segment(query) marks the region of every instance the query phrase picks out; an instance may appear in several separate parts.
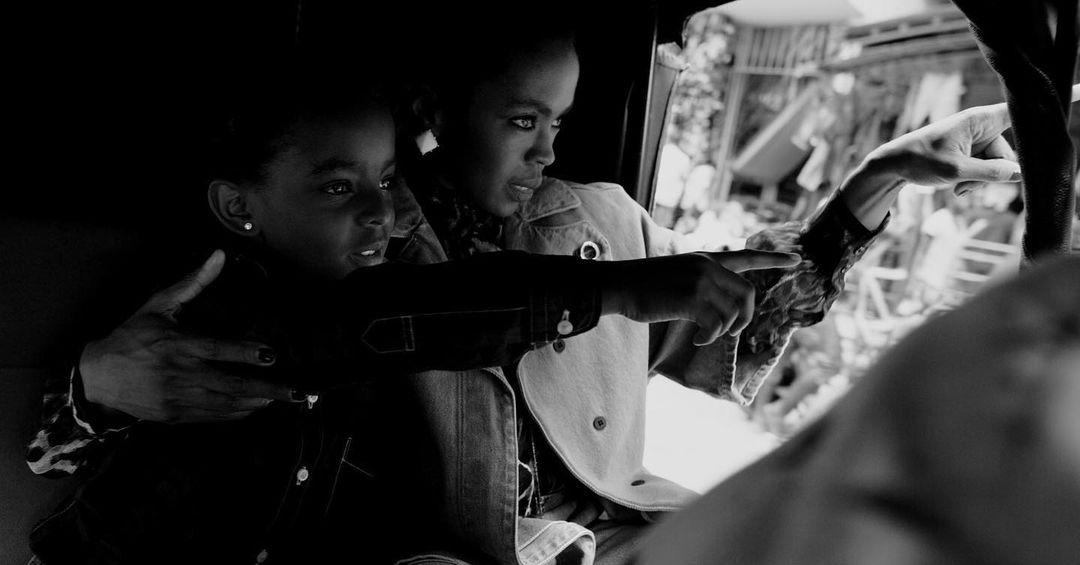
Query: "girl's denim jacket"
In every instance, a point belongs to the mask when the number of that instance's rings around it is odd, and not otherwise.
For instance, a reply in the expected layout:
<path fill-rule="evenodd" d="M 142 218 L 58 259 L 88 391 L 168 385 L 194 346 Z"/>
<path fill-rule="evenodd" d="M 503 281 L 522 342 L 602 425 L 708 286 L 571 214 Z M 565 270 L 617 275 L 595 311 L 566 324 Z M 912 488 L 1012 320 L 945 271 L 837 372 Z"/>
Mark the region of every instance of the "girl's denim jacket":
<path fill-rule="evenodd" d="M 385 539 L 377 532 L 391 520 L 375 509 L 394 504 L 392 493 L 377 480 L 386 470 L 382 464 L 404 446 L 399 443 L 394 428 L 411 420 L 393 401 L 396 374 L 435 367 L 466 368 L 509 363 L 528 350 L 561 337 L 557 326 L 563 312 L 571 311 L 572 336 L 594 327 L 600 315 L 600 291 L 582 275 L 595 266 L 571 257 L 534 257 L 511 251 L 459 262 L 423 266 L 395 263 L 359 270 L 340 284 L 307 283 L 270 275 L 269 261 L 234 256 L 219 279 L 186 308 L 181 323 L 216 336 L 263 340 L 279 352 L 273 371 L 260 377 L 288 380 L 300 394 L 296 403 L 277 402 L 239 422 L 178 425 L 138 422 L 106 433 L 80 413 L 81 392 L 77 373 L 55 385 L 45 399 L 45 423 L 29 447 L 28 462 L 35 472 L 53 475 L 81 474 L 86 477 L 73 496 L 34 529 L 30 545 L 47 562 L 141 563 L 200 562 L 307 562 L 347 544 L 375 562 Z M 500 282 L 507 271 L 525 275 L 529 283 L 509 286 Z M 422 231 L 401 242 L 405 251 L 426 245 Z"/>
<path fill-rule="evenodd" d="M 601 319 L 595 330 L 565 340 L 565 347 L 544 346 L 527 352 L 516 367 L 524 402 L 551 446 L 574 477 L 604 501 L 610 515 L 628 512 L 644 514 L 675 510 L 696 497 L 692 491 L 648 472 L 643 466 L 646 387 L 650 376 L 658 372 L 687 386 L 743 405 L 750 402 L 796 328 L 818 322 L 842 290 L 844 275 L 882 228 L 870 233 L 839 201 L 833 200 L 811 222 L 787 224 L 750 237 L 747 248 L 799 252 L 805 259 L 794 269 L 744 272 L 757 289 L 755 316 L 750 326 L 737 337 L 724 337 L 708 347 L 694 347 L 691 342 L 697 326 L 688 322 L 645 325 L 615 315 Z M 431 530 L 450 533 L 452 543 L 467 553 L 480 553 L 497 562 L 540 565 L 574 544 L 585 563 L 591 563 L 595 545 L 591 533 L 577 524 L 518 517 L 518 453 L 514 391 L 500 368 L 452 372 L 436 371 L 413 375 L 410 385 L 426 410 L 427 430 L 437 450 L 420 467 L 437 479 L 421 499 L 432 505 L 439 525 Z M 633 259 L 691 251 L 678 235 L 655 224 L 647 213 L 617 185 L 602 183 L 583 185 L 547 178 L 535 194 L 504 226 L 505 248 L 554 255 L 582 255 L 604 261 Z"/>

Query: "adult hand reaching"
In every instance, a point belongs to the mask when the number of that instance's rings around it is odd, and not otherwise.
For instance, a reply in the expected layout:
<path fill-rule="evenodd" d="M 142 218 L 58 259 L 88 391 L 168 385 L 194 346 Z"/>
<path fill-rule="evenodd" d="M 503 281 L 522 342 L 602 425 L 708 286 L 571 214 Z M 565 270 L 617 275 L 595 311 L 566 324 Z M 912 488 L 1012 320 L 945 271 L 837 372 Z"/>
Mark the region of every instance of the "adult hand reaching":
<path fill-rule="evenodd" d="M 959 195 L 990 182 L 1019 182 L 1020 170 L 1015 153 L 1001 135 L 1011 125 L 1006 103 L 987 106 L 973 107 L 899 137 L 879 147 L 868 158 L 888 162 L 895 171 L 908 182 L 938 187 L 954 187 Z"/>
<path fill-rule="evenodd" d="M 288 386 L 254 378 L 232 375 L 207 362 L 222 361 L 265 367 L 274 364 L 274 351 L 266 345 L 255 342 L 222 340 L 186 333 L 177 325 L 176 314 L 219 275 L 225 262 L 225 254 L 217 249 L 199 269 L 172 286 L 155 294 L 125 322 L 103 339 L 89 343 L 82 352 L 79 367 L 86 400 L 100 408 L 117 410 L 139 419 L 172 423 L 208 422 L 243 418 L 275 399 L 289 400 L 292 392 Z"/>
<path fill-rule="evenodd" d="M 845 181 L 839 194 L 856 217 L 870 230 L 879 226 L 895 199 L 900 187 L 907 183 L 953 188 L 960 196 L 991 182 L 1019 182 L 1020 168 L 1012 149 L 1000 134 L 1011 126 L 1007 106 L 1003 104 L 973 107 L 903 135 L 876 148 Z"/>
<path fill-rule="evenodd" d="M 682 319 L 694 321 L 700 328 L 694 339 L 696 346 L 712 343 L 721 333 L 738 334 L 748 325 L 753 315 L 755 294 L 754 287 L 737 273 L 749 270 L 792 267 L 799 263 L 800 256 L 787 253 L 747 250 L 730 252 L 700 252 L 637 260 L 606 263 L 611 270 L 602 285 L 603 313 L 617 313 L 633 320 L 646 323 Z"/>

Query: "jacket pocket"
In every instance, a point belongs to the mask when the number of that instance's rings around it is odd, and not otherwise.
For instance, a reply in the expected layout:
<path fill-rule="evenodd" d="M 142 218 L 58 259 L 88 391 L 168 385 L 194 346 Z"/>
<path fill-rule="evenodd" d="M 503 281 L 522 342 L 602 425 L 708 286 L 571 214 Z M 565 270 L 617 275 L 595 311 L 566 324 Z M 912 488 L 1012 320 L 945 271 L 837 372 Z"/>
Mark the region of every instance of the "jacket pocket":
<path fill-rule="evenodd" d="M 365 453 L 361 443 L 353 436 L 349 436 L 344 439 L 344 444 L 339 460 L 331 467 L 334 473 L 329 486 L 323 520 L 326 527 L 330 530 L 348 531 L 352 526 L 363 526 L 375 512 L 380 505 L 376 485 L 376 475 L 371 464 L 371 453 Z"/>

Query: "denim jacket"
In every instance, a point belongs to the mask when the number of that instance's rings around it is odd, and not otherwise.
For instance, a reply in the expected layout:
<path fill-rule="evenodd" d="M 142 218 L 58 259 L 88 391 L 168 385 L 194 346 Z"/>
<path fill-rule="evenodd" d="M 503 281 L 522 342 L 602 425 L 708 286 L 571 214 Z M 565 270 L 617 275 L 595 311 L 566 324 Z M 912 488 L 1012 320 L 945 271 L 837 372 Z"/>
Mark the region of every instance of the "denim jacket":
<path fill-rule="evenodd" d="M 49 405 L 46 423 L 27 454 L 33 469 L 54 474 L 83 470 L 88 477 L 70 500 L 35 528 L 30 544 L 47 563 L 306 562 L 347 545 L 373 561 L 384 545 L 377 532 L 391 522 L 380 509 L 395 502 L 390 492 L 373 481 L 389 473 L 382 466 L 399 447 L 392 431 L 410 417 L 384 402 L 380 385 L 399 372 L 432 367 L 472 367 L 511 361 L 530 348 L 593 328 L 600 313 L 599 290 L 581 275 L 594 266 L 568 257 L 534 257 L 512 251 L 449 264 L 422 266 L 395 264 L 360 270 L 340 284 L 313 288 L 269 276 L 260 262 L 231 263 L 216 283 L 186 308 L 181 323 L 221 335 L 264 340 L 280 353 L 271 378 L 285 379 L 308 394 L 299 404 L 275 403 L 242 421 L 216 424 L 167 425 L 140 421 L 108 437 L 80 426 L 74 412 L 79 386 L 65 385 Z M 529 284 L 506 288 L 495 275 L 508 271 L 530 274 Z M 570 310 L 573 329 L 568 332 L 556 328 L 563 312 Z M 431 281 L 438 281 L 440 292 L 431 292 Z"/>
<path fill-rule="evenodd" d="M 751 237 L 747 247 L 801 252 L 805 261 L 790 271 L 755 271 L 749 277 L 758 289 L 755 319 L 740 337 L 726 337 L 707 347 L 693 347 L 690 341 L 696 328 L 692 323 L 641 324 L 615 315 L 601 319 L 595 330 L 565 340 L 565 348 L 548 346 L 528 351 L 516 366 L 524 402 L 557 455 L 576 479 L 610 504 L 612 511 L 651 513 L 679 509 L 697 496 L 691 491 L 643 468 L 646 385 L 655 370 L 685 385 L 736 402 L 749 403 L 766 374 L 775 364 L 795 328 L 819 321 L 841 290 L 844 271 L 864 252 L 873 236 L 836 200 L 807 226 L 792 224 Z M 595 551 L 592 533 L 576 524 L 518 517 L 517 445 L 514 391 L 500 368 L 454 372 L 434 371 L 412 376 L 411 385 L 426 410 L 427 427 L 437 451 L 428 465 L 439 477 L 431 495 L 441 525 L 458 543 L 502 563 L 541 564 L 575 544 L 590 564 Z M 547 178 L 534 195 L 504 226 L 504 248 L 553 255 L 580 255 L 601 260 L 626 260 L 691 251 L 675 233 L 655 225 L 646 212 L 617 185 L 602 183 L 583 185 Z"/>

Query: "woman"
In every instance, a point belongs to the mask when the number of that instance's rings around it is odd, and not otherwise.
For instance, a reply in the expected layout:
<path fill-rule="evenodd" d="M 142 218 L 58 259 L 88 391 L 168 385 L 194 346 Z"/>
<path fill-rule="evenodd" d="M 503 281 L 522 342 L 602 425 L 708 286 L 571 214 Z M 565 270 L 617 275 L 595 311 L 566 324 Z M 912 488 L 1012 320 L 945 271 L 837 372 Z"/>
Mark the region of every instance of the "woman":
<path fill-rule="evenodd" d="M 304 562 L 346 547 L 370 561 L 382 561 L 395 521 L 395 492 L 392 452 L 415 449 L 385 431 L 408 427 L 411 416 L 392 401 L 390 374 L 433 367 L 464 368 L 510 362 L 528 349 L 590 329 L 604 312 L 651 318 L 673 315 L 700 318 L 707 329 L 714 313 L 696 294 L 712 288 L 713 260 L 703 254 L 662 261 L 596 265 L 573 259 L 508 254 L 425 267 L 385 262 L 395 218 L 392 192 L 402 190 L 395 174 L 394 123 L 382 99 L 355 88 L 329 94 L 298 76 L 286 75 L 263 101 L 249 100 L 215 145 L 206 196 L 215 219 L 224 230 L 232 258 L 219 280 L 225 256 L 218 250 L 194 276 L 152 298 L 147 306 L 109 336 L 88 345 L 68 384 L 47 398 L 46 424 L 32 444 L 27 458 L 35 472 L 55 474 L 91 473 L 72 499 L 35 529 L 31 545 L 44 562 Z M 193 349 L 172 356 L 191 366 L 192 378 L 163 378 L 176 388 L 155 388 L 122 376 L 131 354 L 158 359 L 160 342 L 142 337 L 190 332 L 208 336 L 187 341 Z M 685 275 L 657 300 L 638 308 L 646 287 L 636 282 L 672 269 Z M 790 263 L 783 254 L 729 256 L 743 267 Z M 491 276 L 509 270 L 531 275 L 528 284 L 509 288 Z M 403 248 L 422 249 L 422 229 Z M 249 375 L 235 366 L 243 361 L 262 369 Z M 490 284 L 464 284 L 479 276 Z M 442 292 L 432 292 L 431 281 L 438 281 Z"/>
<path fill-rule="evenodd" d="M 466 553 L 480 552 L 501 562 L 625 563 L 654 512 L 674 511 L 695 497 L 690 491 L 643 469 L 645 386 L 654 369 L 691 387 L 738 402 L 749 402 L 795 328 L 818 322 L 842 289 L 844 273 L 882 229 L 890 205 L 904 181 L 938 184 L 1019 178 L 1017 165 L 1004 159 L 978 160 L 969 156 L 986 150 L 994 158 L 1000 129 L 968 127 L 993 120 L 971 113 L 930 126 L 877 149 L 846 181 L 836 197 L 807 225 L 789 225 L 751 237 L 747 247 L 798 252 L 804 259 L 795 270 L 721 275 L 726 293 L 716 299 L 728 336 L 705 348 L 693 348 L 694 327 L 683 324 L 643 325 L 619 319 L 603 320 L 592 333 L 529 352 L 520 362 L 466 377 L 474 385 L 466 391 L 445 375 L 417 375 L 413 385 L 428 403 L 458 395 L 457 406 L 467 406 L 473 419 L 463 420 L 453 411 L 431 411 L 429 426 L 445 447 L 436 465 L 451 472 L 435 495 L 443 523 Z M 573 103 L 580 68 L 572 36 L 540 16 L 519 19 L 528 25 L 492 25 L 479 32 L 454 30 L 460 49 L 443 48 L 435 59 L 431 94 L 415 105 L 439 147 L 422 159 L 420 172 L 409 178 L 424 212 L 451 259 L 504 249 L 605 260 L 622 260 L 665 255 L 685 250 L 680 237 L 660 227 L 619 186 L 601 183 L 583 185 L 543 176 L 556 157 L 554 142 Z M 741 305 L 753 305 L 753 319 L 739 315 Z M 452 474 L 457 468 L 469 468 L 470 476 Z M 944 138 L 954 142 L 938 145 L 930 141 Z"/>

